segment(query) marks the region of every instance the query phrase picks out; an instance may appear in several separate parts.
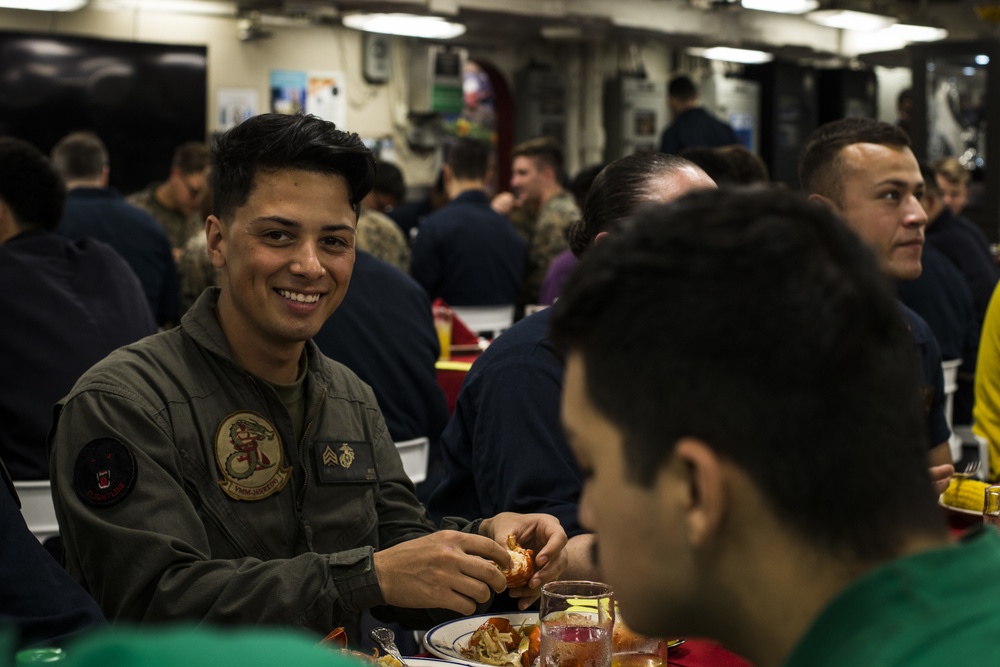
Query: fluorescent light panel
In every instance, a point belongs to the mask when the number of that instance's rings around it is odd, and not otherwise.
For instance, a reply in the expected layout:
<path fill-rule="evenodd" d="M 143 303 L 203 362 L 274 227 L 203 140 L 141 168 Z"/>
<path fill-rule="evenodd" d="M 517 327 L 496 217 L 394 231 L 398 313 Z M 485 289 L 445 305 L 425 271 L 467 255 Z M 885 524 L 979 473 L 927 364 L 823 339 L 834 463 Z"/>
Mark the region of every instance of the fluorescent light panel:
<path fill-rule="evenodd" d="M 688 49 L 689 53 L 709 59 L 747 64 L 755 64 L 769 62 L 773 59 L 773 54 L 762 51 L 727 47 L 715 47 L 707 48 L 693 47 Z"/>
<path fill-rule="evenodd" d="M 433 39 L 448 39 L 456 37 L 464 33 L 466 29 L 464 25 L 447 21 L 439 17 L 434 17 L 401 13 L 377 14 L 347 14 L 341 19 L 346 27 L 369 32 Z"/>
<path fill-rule="evenodd" d="M 0 8 L 9 9 L 20 9 L 46 11 L 75 11 L 85 6 L 88 0 L 0 0 Z"/>
<path fill-rule="evenodd" d="M 746 9 L 771 12 L 791 14 L 801 14 L 815 10 L 819 7 L 819 0 L 742 0 L 742 7 Z"/>
<path fill-rule="evenodd" d="M 843 29 L 863 31 L 869 31 L 880 30 L 898 22 L 894 17 L 883 15 L 844 9 L 829 9 L 811 12 L 805 16 L 811 21 L 829 27 Z"/>
<path fill-rule="evenodd" d="M 236 4 L 232 2 L 227 2 L 200 0 L 96 0 L 95 7 L 106 11 L 113 11 L 134 10 L 163 13 L 208 15 L 215 16 L 235 16 L 237 12 Z"/>
<path fill-rule="evenodd" d="M 946 39 L 948 35 L 948 31 L 943 28 L 925 25 L 897 23 L 888 27 L 882 31 L 887 37 L 903 40 L 909 42 L 929 42 L 938 41 Z"/>

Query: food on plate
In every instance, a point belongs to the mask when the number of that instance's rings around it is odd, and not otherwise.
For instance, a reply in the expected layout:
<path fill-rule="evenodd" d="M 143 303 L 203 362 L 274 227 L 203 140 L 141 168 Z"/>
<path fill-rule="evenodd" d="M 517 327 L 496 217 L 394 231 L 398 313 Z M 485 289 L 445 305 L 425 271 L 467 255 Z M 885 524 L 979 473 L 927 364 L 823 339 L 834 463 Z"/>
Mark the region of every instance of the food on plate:
<path fill-rule="evenodd" d="M 350 655 L 376 667 L 402 667 L 402 663 L 394 657 L 387 654 L 380 656 L 377 648 L 373 649 L 375 654 L 368 654 L 349 649 L 346 633 L 344 627 L 337 627 L 328 634 L 320 643 L 322 645 L 327 645 L 331 648 L 336 649 L 343 653 Z"/>
<path fill-rule="evenodd" d="M 979 512 L 983 512 L 985 494 L 985 490 L 988 484 L 975 479 L 956 475 L 952 477 L 948 487 L 942 495 L 941 502 L 947 506 Z"/>
<path fill-rule="evenodd" d="M 511 561 L 511 567 L 503 572 L 507 579 L 507 588 L 513 588 L 523 587 L 527 585 L 534 573 L 533 550 L 523 548 L 519 546 L 515 535 L 509 535 L 507 539 L 508 551 Z"/>
<path fill-rule="evenodd" d="M 540 647 L 540 631 L 536 624 L 525 624 L 518 629 L 513 627 L 507 619 L 500 617 L 491 617 L 472 633 L 467 647 L 458 649 L 464 656 L 480 663 L 499 666 L 510 665 L 517 667 L 528 667 L 538 654 Z M 534 654 L 530 651 L 534 647 Z"/>

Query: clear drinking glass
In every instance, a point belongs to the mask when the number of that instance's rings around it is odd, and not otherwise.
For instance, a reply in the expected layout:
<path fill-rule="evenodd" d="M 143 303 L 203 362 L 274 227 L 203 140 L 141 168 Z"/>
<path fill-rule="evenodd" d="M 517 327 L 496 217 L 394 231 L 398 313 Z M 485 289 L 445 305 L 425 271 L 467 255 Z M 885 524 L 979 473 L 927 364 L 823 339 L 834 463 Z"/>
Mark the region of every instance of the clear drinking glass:
<path fill-rule="evenodd" d="M 984 523 L 989 525 L 1000 526 L 1000 485 L 993 485 L 986 487 L 985 492 L 983 516 Z"/>
<path fill-rule="evenodd" d="M 614 623 L 614 596 L 612 588 L 605 583 L 586 581 L 562 581 L 546 583 L 542 588 L 539 618 L 541 626 L 541 667 L 610 667 L 612 655 L 612 634 Z"/>

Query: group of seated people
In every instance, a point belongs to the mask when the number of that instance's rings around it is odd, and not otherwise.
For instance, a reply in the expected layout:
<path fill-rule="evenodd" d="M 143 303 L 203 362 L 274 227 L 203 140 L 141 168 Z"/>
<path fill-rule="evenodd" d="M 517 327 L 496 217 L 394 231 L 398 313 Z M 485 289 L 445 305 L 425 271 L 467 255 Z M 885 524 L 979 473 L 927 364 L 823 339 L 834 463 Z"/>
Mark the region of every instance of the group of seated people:
<path fill-rule="evenodd" d="M 359 138 L 315 117 L 263 114 L 243 122 L 216 140 L 209 161 L 212 209 L 204 225 L 204 249 L 220 283 L 205 290 L 174 328 L 157 333 L 137 279 L 102 244 L 56 238 L 65 180 L 39 151 L 16 139 L 0 138 L 0 273 L 7 275 L 9 250 L 23 258 L 7 284 L 27 284 L 36 264 L 98 261 L 120 272 L 100 285 L 61 285 L 85 293 L 121 287 L 119 322 L 98 331 L 115 351 L 80 362 L 70 386 L 47 405 L 51 429 L 44 439 L 66 570 L 40 556 L 13 508 L 14 493 L 0 493 L 0 543 L 30 547 L 36 570 L 0 563 L 0 619 L 20 628 L 22 645 L 50 645 L 107 621 L 116 625 L 193 621 L 212 626 L 273 625 L 322 637 L 338 626 L 358 645 L 363 614 L 412 629 L 491 609 L 528 609 L 545 583 L 560 578 L 600 579 L 611 583 L 630 627 L 649 635 L 712 637 L 760 667 L 846 664 L 923 665 L 992 656 L 997 649 L 1000 537 L 987 529 L 953 541 L 936 500 L 953 472 L 938 344 L 926 322 L 896 299 L 896 284 L 920 277 L 928 184 L 903 132 L 885 123 L 855 118 L 824 125 L 812 134 L 799 163 L 804 194 L 760 184 L 740 190 L 694 158 L 643 152 L 608 163 L 593 179 L 572 225 L 573 196 L 542 156 L 551 142 L 534 142 L 515 150 L 511 196 L 487 199 L 478 146 L 457 144 L 449 155 L 443 183 L 453 202 L 422 220 L 413 248 L 414 277 L 423 239 L 451 239 L 456 218 L 506 223 L 525 251 L 524 275 L 539 289 L 561 238 L 579 260 L 552 307 L 523 318 L 494 341 L 472 366 L 450 420 L 442 416 L 438 388 L 412 383 L 425 423 L 390 423 L 391 400 L 365 382 L 364 351 L 413 334 L 390 325 L 397 295 L 411 295 L 413 321 L 430 321 L 429 295 L 404 274 L 356 250 L 377 163 Z M 394 446 L 405 430 L 440 430 L 440 476 L 427 481 L 422 505 Z M 508 535 L 535 552 L 536 572 L 525 586 L 504 591 Z M 91 335 L 87 317 L 63 312 L 68 336 Z M 432 328 L 426 339 L 409 338 L 428 359 L 438 351 Z M 38 298 L 19 317 L 38 316 Z M 24 358 L 23 376 L 42 361 Z"/>

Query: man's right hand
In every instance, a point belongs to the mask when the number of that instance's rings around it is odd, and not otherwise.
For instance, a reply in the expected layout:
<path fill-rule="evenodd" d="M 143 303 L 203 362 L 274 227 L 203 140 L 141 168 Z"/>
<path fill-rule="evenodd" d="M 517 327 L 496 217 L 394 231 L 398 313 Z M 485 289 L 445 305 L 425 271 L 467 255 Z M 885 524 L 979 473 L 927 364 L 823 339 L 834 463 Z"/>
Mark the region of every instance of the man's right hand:
<path fill-rule="evenodd" d="M 491 202 L 491 206 L 495 212 L 508 217 L 517 203 L 516 197 L 513 193 L 504 191 L 494 196 Z"/>
<path fill-rule="evenodd" d="M 511 565 L 506 549 L 487 537 L 451 531 L 439 531 L 374 553 L 374 568 L 386 603 L 405 608 L 444 608 L 466 615 L 474 613 L 478 604 L 488 601 L 492 591 L 501 592 L 506 588 L 506 578 L 498 567 L 507 568 Z"/>

